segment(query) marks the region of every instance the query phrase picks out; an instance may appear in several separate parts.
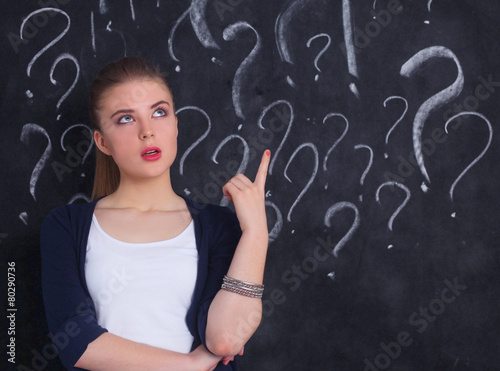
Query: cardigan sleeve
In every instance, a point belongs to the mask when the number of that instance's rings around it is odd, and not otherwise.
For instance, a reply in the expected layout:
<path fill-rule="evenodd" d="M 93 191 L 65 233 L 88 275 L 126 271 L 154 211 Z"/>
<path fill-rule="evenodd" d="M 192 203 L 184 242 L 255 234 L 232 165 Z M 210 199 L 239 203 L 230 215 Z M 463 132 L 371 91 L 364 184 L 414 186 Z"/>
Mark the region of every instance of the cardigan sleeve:
<path fill-rule="evenodd" d="M 227 208 L 218 208 L 218 217 L 211 219 L 211 231 L 212 239 L 208 247 L 208 270 L 206 284 L 202 296 L 201 303 L 198 314 L 198 331 L 203 344 L 206 349 L 206 330 L 209 307 L 213 299 L 221 287 L 224 275 L 227 273 L 242 233 L 240 227 L 236 214 Z M 226 367 L 221 362 L 215 370 L 236 370 L 237 365 L 236 362 L 232 362 Z"/>
<path fill-rule="evenodd" d="M 88 345 L 107 330 L 98 325 L 94 308 L 91 300 L 86 291 L 80 270 L 79 253 L 78 225 L 82 225 L 82 220 L 71 220 L 77 218 L 70 211 L 69 207 L 60 207 L 52 211 L 46 218 L 41 230 L 42 284 L 44 302 L 49 329 L 53 343 L 63 364 L 70 370 L 76 369 L 74 365 L 85 351 Z"/>

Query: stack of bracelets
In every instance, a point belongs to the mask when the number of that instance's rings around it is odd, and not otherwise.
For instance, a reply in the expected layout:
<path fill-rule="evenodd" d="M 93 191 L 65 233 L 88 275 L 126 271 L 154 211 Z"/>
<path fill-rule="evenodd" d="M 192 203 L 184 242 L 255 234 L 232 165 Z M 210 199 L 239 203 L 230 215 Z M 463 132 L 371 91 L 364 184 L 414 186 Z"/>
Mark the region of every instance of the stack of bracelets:
<path fill-rule="evenodd" d="M 228 291 L 242 295 L 254 298 L 261 298 L 264 290 L 264 285 L 251 283 L 246 282 L 231 278 L 225 275 L 223 279 L 223 284 L 220 288 Z"/>

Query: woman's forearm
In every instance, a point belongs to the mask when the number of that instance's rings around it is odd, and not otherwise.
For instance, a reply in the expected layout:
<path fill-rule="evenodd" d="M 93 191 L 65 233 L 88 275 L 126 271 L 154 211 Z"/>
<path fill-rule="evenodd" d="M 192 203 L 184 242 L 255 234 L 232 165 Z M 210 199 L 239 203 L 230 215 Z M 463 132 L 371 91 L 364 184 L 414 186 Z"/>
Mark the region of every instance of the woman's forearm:
<path fill-rule="evenodd" d="M 184 354 L 142 344 L 108 333 L 104 333 L 88 345 L 87 349 L 75 365 L 77 367 L 95 371 L 119 371 L 128 370 L 133 371 L 154 370 L 200 370 L 191 354 Z M 213 357 L 215 364 L 218 362 L 217 357 Z"/>
<path fill-rule="evenodd" d="M 223 188 L 223 192 L 229 201 L 233 201 L 237 217 L 241 228 L 242 234 L 228 270 L 227 276 L 242 281 L 258 284 L 262 284 L 268 245 L 268 231 L 265 207 L 265 184 L 270 158 L 270 151 L 266 150 L 263 155 L 254 182 L 250 181 L 245 175 L 239 174 L 232 178 Z M 262 316 L 262 300 L 223 290 L 219 290 L 209 308 L 206 331 L 206 343 L 209 350 L 217 355 L 226 356 L 232 356 L 237 354 L 254 333 L 260 323 Z"/>
<path fill-rule="evenodd" d="M 262 299 L 253 298 L 220 289 L 211 304 L 208 315 L 206 334 L 206 344 L 210 351 L 220 356 L 231 356 L 237 354 L 253 334 L 259 325 L 262 317 Z M 254 232 L 244 232 L 239 242 L 227 274 L 227 276 L 243 281 L 258 284 L 262 284 L 267 251 L 268 240 L 267 227 L 253 233 Z"/>

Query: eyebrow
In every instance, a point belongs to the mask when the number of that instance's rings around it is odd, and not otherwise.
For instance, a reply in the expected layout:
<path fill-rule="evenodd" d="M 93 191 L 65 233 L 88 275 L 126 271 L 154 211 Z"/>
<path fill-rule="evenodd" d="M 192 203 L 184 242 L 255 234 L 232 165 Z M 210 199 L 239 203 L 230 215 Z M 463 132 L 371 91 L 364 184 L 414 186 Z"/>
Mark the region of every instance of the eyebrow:
<path fill-rule="evenodd" d="M 131 109 L 120 109 L 122 110 L 118 110 L 111 115 L 110 118 L 113 118 L 115 115 L 120 114 L 125 114 L 132 113 L 135 111 Z M 153 109 L 162 104 L 167 104 L 170 108 L 170 103 L 166 101 L 162 100 L 160 101 L 159 101 L 150 106 L 150 109 Z"/>

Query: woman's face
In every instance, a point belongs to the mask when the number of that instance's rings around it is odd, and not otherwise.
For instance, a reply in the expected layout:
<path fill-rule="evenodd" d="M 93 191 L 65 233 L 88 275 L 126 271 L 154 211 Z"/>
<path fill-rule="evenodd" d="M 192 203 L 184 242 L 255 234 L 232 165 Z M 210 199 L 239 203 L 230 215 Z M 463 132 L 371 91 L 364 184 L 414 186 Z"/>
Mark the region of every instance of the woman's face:
<path fill-rule="evenodd" d="M 94 131 L 94 138 L 99 149 L 107 155 L 111 155 L 119 168 L 122 181 L 125 177 L 140 178 L 146 178 L 159 176 L 167 173 L 175 158 L 177 149 L 177 117 L 175 116 L 172 96 L 164 84 L 155 80 L 138 80 L 119 84 L 104 93 L 101 102 L 101 108 L 99 112 L 101 131 Z"/>

